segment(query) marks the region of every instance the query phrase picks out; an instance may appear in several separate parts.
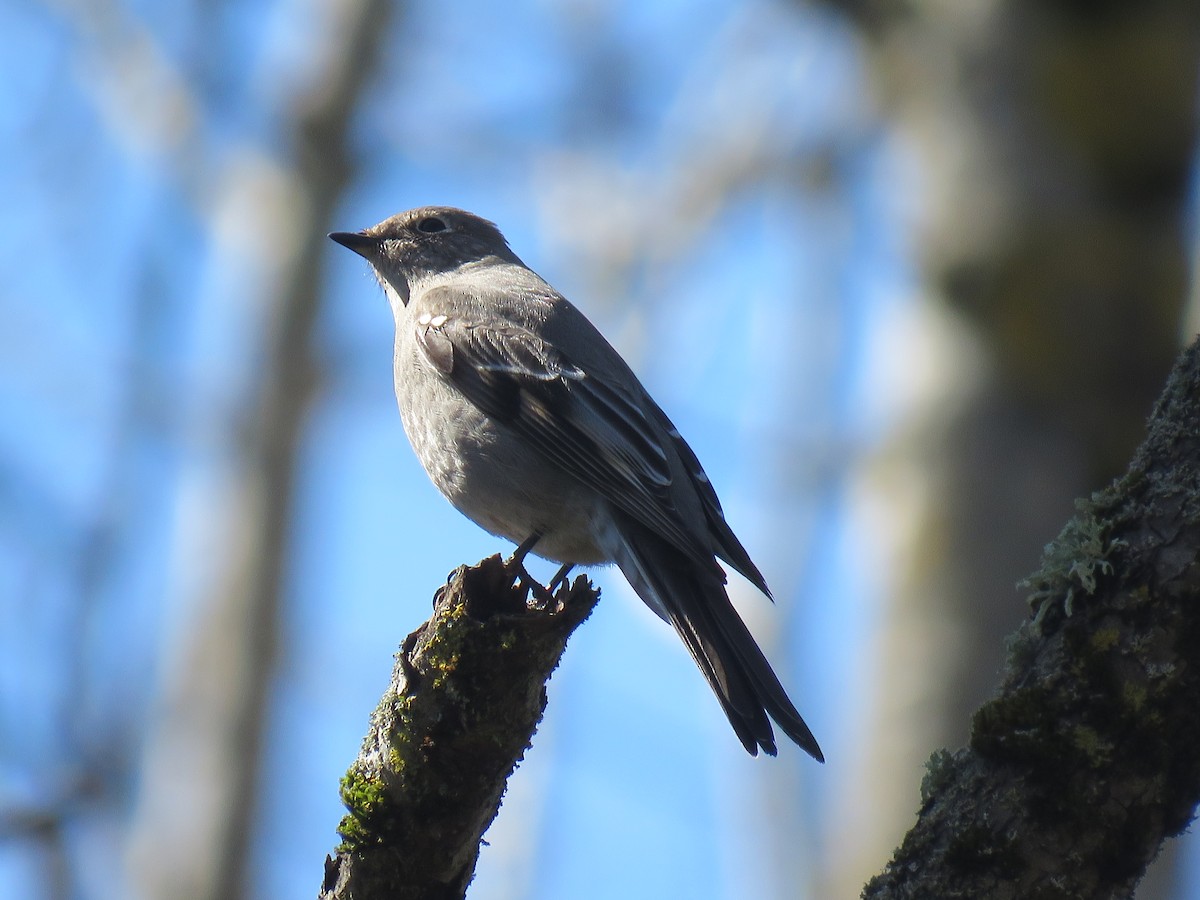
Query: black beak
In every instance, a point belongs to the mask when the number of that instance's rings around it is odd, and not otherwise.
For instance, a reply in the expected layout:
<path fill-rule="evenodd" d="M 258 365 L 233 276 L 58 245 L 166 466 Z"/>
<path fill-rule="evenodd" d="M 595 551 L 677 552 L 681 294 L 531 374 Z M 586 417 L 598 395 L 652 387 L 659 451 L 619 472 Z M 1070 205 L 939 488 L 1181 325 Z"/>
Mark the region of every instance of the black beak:
<path fill-rule="evenodd" d="M 370 260 L 378 250 L 380 243 L 378 239 L 362 232 L 336 232 L 328 234 L 329 238 L 345 247 Z"/>

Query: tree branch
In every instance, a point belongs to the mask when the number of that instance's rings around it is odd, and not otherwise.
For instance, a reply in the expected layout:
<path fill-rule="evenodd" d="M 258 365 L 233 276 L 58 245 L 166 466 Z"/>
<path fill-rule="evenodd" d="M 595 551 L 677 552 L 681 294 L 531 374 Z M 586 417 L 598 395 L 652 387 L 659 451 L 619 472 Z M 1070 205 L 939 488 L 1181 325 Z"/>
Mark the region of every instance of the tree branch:
<path fill-rule="evenodd" d="M 407 638 L 397 655 L 392 680 L 373 716 L 362 750 L 342 781 L 342 798 L 350 811 L 338 828 L 344 842 L 328 860 L 320 900 L 387 900 L 462 898 L 473 874 L 482 836 L 497 813 L 507 779 L 526 750 L 546 705 L 545 683 L 557 665 L 570 634 L 591 612 L 600 595 L 582 575 L 552 596 L 531 601 L 525 588 L 513 583 L 513 571 L 495 555 L 470 568 L 460 566 L 435 596 L 433 617 Z"/>
<path fill-rule="evenodd" d="M 952 754 L 942 750 L 930 759 L 918 820 L 885 870 L 865 886 L 864 898 L 957 898 L 1128 897 L 1165 838 L 1179 833 L 1190 820 L 1200 794 L 1200 614 L 1200 563 L 1200 340 L 1180 357 L 1149 423 L 1149 433 L 1123 478 L 1079 506 L 1079 513 L 1047 549 L 1042 569 L 1028 580 L 1038 612 L 1012 639 L 1007 670 L 998 695 L 975 713 L 969 746 Z"/>

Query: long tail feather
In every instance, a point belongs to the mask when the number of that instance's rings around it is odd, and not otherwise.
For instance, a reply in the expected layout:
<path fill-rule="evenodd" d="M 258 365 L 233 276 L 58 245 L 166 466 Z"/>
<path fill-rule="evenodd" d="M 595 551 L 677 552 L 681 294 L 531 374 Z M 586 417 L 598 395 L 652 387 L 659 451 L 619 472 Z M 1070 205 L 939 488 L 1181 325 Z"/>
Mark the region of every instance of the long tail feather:
<path fill-rule="evenodd" d="M 820 762 L 825 760 L 818 744 L 731 602 L 720 579 L 709 571 L 699 569 L 692 560 L 658 535 L 631 519 L 618 515 L 614 552 L 615 561 L 640 597 L 676 629 L 717 697 L 729 721 L 748 752 L 755 756 L 760 748 L 769 755 L 776 755 L 776 744 L 769 716 L 791 740 Z"/>

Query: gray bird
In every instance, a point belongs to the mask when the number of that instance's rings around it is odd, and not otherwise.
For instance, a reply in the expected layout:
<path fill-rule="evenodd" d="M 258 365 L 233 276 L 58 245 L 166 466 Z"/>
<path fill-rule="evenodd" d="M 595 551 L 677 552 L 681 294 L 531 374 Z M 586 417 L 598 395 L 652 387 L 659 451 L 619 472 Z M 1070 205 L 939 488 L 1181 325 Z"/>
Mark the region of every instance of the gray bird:
<path fill-rule="evenodd" d="M 645 603 L 678 631 L 749 754 L 777 752 L 770 716 L 798 746 L 823 763 L 820 747 L 729 600 L 719 557 L 770 597 L 765 580 L 726 521 L 715 492 L 692 450 L 616 351 L 574 305 L 522 263 L 494 224 L 458 208 L 426 207 L 403 212 L 361 232 L 331 234 L 330 238 L 367 259 L 388 298 L 395 318 L 394 384 L 403 424 L 415 452 L 435 485 L 459 511 L 488 531 L 518 544 L 517 561 L 528 551 L 565 565 L 552 585 L 574 564 L 616 564 Z"/>

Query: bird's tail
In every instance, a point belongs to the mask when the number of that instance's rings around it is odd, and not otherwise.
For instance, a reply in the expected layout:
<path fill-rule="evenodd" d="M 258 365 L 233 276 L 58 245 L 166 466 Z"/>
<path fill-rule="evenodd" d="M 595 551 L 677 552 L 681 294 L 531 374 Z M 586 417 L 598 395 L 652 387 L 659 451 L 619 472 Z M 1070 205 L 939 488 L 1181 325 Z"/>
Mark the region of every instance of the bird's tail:
<path fill-rule="evenodd" d="M 719 575 L 701 567 L 659 535 L 628 517 L 616 512 L 617 526 L 612 556 L 638 595 L 676 629 L 717 697 L 734 730 L 749 753 L 755 756 L 760 748 L 771 756 L 776 754 L 775 736 L 768 715 L 791 740 L 817 760 L 824 763 L 822 751 L 755 641 L 731 603 Z"/>

